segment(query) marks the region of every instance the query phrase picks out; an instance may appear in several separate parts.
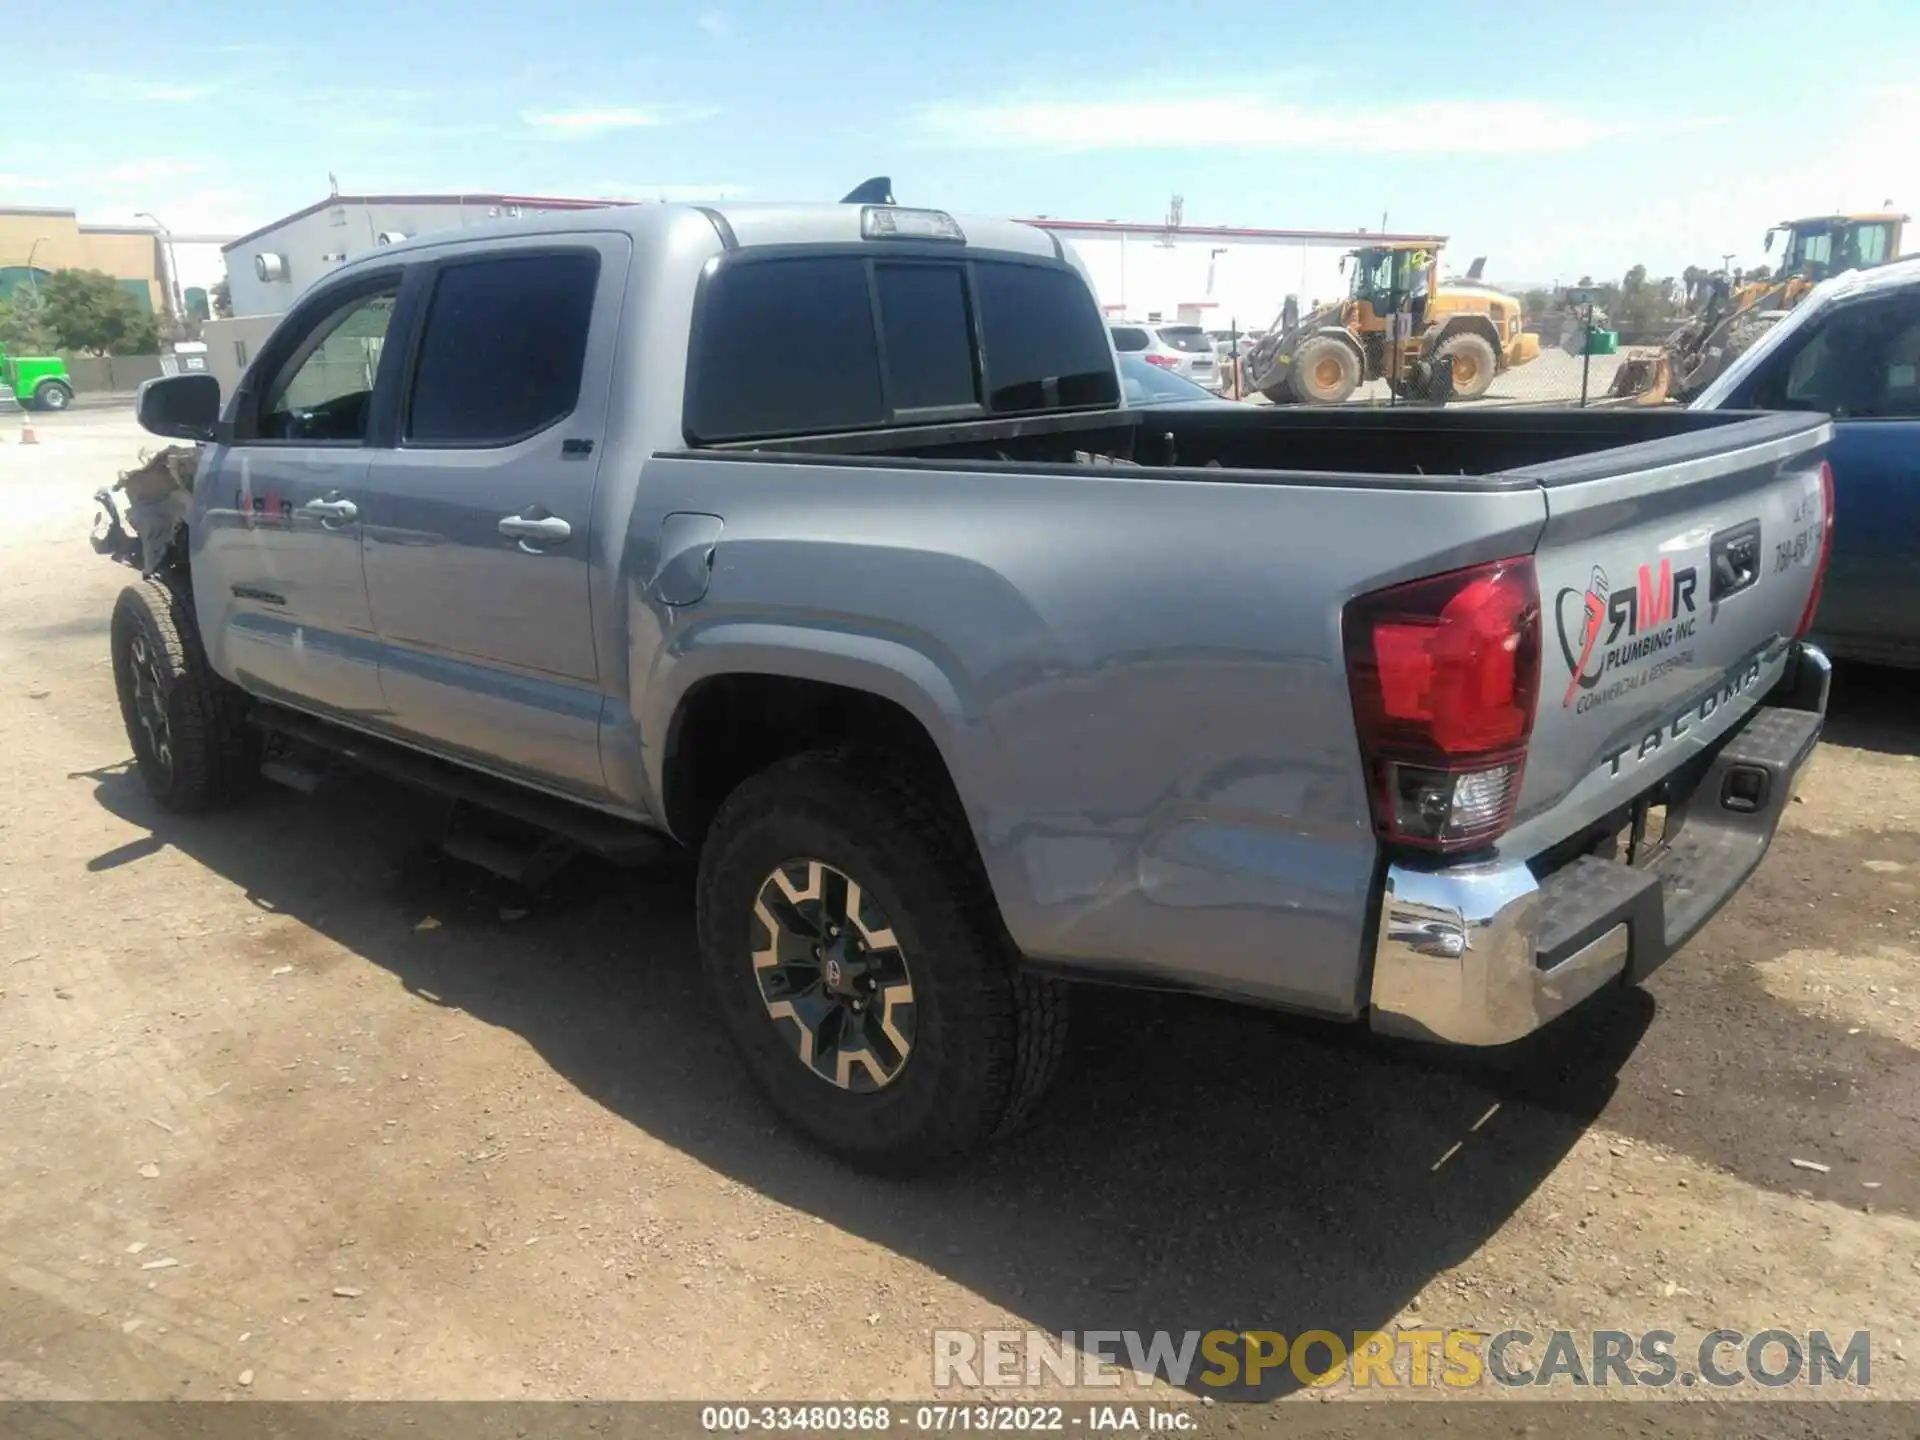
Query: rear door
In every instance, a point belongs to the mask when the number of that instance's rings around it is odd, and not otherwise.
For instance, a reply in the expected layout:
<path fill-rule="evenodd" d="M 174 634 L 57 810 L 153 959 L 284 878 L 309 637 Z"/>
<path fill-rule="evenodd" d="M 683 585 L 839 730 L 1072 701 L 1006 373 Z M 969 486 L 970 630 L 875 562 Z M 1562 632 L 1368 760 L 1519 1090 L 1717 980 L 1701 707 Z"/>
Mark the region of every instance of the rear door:
<path fill-rule="evenodd" d="M 1920 287 L 1868 293 L 1834 307 L 1794 334 L 1758 368 L 1735 405 L 1828 413 L 1836 423 L 1830 456 L 1835 478 L 1837 519 L 1832 561 L 1815 624 L 1815 635 L 1837 652 L 1869 660 L 1911 664 L 1920 659 Z"/>
<path fill-rule="evenodd" d="M 197 496 L 192 558 L 199 623 L 215 664 L 257 693 L 351 718 L 375 717 L 383 707 L 375 636 L 361 563 L 361 538 L 369 457 L 389 424 L 397 365 L 386 341 L 402 280 L 398 268 L 341 280 L 303 301 L 276 330 L 234 398 L 232 444 L 213 453 Z"/>
<path fill-rule="evenodd" d="M 594 234 L 501 242 L 434 261 L 424 284 L 423 314 L 402 382 L 397 447 L 378 455 L 369 478 L 365 564 L 373 620 L 382 642 L 381 682 L 394 728 L 450 752 L 469 754 L 553 787 L 591 796 L 605 790 L 597 740 L 602 700 L 589 597 L 593 502 L 606 425 L 614 349 L 631 242 L 621 234 Z"/>

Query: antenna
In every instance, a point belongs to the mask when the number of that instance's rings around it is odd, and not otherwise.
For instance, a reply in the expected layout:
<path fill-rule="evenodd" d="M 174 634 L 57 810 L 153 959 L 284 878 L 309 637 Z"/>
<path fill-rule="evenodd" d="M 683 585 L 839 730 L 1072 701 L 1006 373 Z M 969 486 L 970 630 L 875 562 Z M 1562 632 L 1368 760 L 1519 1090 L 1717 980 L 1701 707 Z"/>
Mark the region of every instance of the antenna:
<path fill-rule="evenodd" d="M 896 203 L 893 195 L 890 177 L 878 176 L 867 179 L 841 199 L 843 204 L 859 204 L 892 205 Z"/>

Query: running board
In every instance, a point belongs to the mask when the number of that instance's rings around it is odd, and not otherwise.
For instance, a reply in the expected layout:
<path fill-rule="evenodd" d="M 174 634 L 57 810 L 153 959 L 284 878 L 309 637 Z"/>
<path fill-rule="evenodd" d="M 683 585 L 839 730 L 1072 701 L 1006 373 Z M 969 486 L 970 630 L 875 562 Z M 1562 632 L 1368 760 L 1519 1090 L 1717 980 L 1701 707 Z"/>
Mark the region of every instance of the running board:
<path fill-rule="evenodd" d="M 675 847 L 672 841 L 661 833 L 591 808 L 520 787 L 509 782 L 267 702 L 256 703 L 250 718 L 265 731 L 319 749 L 356 767 L 480 810 L 501 815 L 562 838 L 584 850 L 623 864 L 639 864 L 662 857 Z M 299 782 L 315 772 L 288 763 L 285 774 L 272 777 L 305 789 Z M 496 865 L 476 860 L 490 870 Z"/>

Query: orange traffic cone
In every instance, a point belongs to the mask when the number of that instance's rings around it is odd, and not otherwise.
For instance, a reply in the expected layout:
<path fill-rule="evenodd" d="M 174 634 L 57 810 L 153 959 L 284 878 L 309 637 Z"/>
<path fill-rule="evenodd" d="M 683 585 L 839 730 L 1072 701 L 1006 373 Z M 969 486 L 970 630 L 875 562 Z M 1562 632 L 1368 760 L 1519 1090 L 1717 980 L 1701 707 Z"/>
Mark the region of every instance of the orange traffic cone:
<path fill-rule="evenodd" d="M 38 443 L 30 420 L 23 418 L 19 444 L 24 445 L 34 445 Z"/>

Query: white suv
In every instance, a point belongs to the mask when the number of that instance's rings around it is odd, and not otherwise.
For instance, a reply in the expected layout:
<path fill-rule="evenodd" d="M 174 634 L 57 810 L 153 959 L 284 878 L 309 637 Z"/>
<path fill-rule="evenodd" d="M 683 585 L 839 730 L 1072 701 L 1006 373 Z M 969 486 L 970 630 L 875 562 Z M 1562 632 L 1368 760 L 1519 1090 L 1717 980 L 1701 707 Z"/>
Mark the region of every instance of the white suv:
<path fill-rule="evenodd" d="M 1183 324 L 1162 325 L 1120 321 L 1109 325 L 1115 348 L 1122 355 L 1133 354 L 1156 366 L 1217 392 L 1222 389 L 1222 375 L 1211 340 L 1199 326 Z"/>

